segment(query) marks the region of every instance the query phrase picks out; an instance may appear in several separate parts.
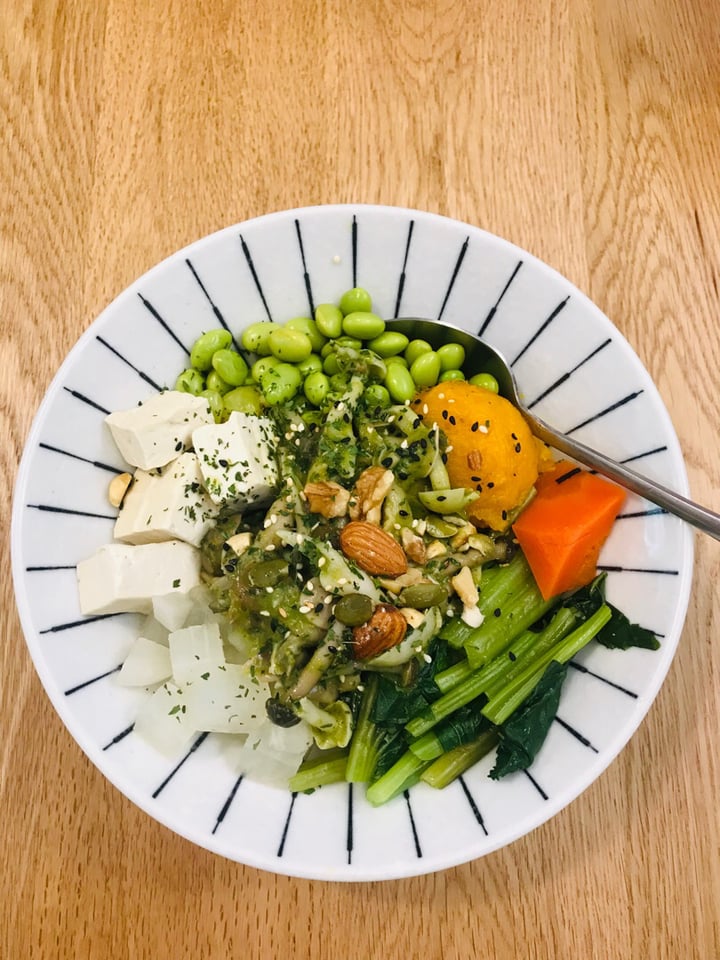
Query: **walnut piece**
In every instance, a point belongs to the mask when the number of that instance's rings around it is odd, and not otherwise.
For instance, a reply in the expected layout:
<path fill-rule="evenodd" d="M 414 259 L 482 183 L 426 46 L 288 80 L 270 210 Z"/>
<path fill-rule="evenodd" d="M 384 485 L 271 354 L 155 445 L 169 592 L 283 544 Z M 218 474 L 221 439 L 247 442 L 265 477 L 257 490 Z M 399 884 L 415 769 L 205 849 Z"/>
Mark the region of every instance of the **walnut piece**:
<path fill-rule="evenodd" d="M 365 520 L 380 526 L 382 505 L 394 481 L 394 475 L 390 470 L 375 466 L 363 471 L 357 479 L 349 506 L 349 514 L 353 520 Z"/>
<path fill-rule="evenodd" d="M 346 514 L 350 496 L 350 492 L 336 482 L 330 481 L 308 482 L 304 488 L 303 492 L 307 498 L 309 508 L 311 512 L 319 514 L 327 518 L 341 517 Z"/>
<path fill-rule="evenodd" d="M 415 534 L 411 529 L 404 527 L 401 532 L 401 542 L 407 556 L 413 561 L 421 565 L 426 562 L 426 547 L 423 539 Z"/>

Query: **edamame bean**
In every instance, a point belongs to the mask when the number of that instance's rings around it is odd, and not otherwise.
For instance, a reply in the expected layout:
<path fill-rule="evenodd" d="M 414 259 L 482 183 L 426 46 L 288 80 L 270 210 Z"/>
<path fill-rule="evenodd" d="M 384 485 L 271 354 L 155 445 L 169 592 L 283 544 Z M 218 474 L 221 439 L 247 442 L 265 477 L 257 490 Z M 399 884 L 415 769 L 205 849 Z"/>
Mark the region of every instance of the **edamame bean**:
<path fill-rule="evenodd" d="M 204 378 L 198 370 L 190 368 L 183 371 L 178 377 L 175 384 L 175 390 L 197 396 L 201 393 L 205 386 Z"/>
<path fill-rule="evenodd" d="M 325 358 L 323 362 L 323 372 L 329 376 L 339 373 L 340 369 L 337 356 L 335 352 L 330 352 Z"/>
<path fill-rule="evenodd" d="M 247 364 L 241 356 L 232 350 L 226 349 L 220 349 L 213 354 L 212 359 L 212 365 L 214 370 L 224 381 L 232 386 L 239 386 L 243 384 L 249 372 Z"/>
<path fill-rule="evenodd" d="M 380 317 L 370 312 L 356 311 L 346 315 L 343 320 L 343 332 L 347 335 L 363 340 L 371 340 L 377 337 L 385 331 L 385 321 Z"/>
<path fill-rule="evenodd" d="M 297 330 L 305 334 L 310 339 L 313 351 L 319 353 L 326 341 L 326 337 L 320 332 L 315 321 L 309 317 L 297 317 L 288 321 L 285 326 L 290 329 Z"/>
<path fill-rule="evenodd" d="M 282 327 L 271 332 L 268 339 L 268 344 L 272 355 L 283 362 L 294 363 L 307 359 L 312 351 L 311 338 L 301 331 L 286 327 Z"/>
<path fill-rule="evenodd" d="M 273 406 L 289 401 L 294 397 L 302 383 L 302 377 L 297 368 L 288 363 L 279 363 L 278 365 L 267 370 L 260 379 L 260 387 L 267 403 Z"/>
<path fill-rule="evenodd" d="M 262 412 L 263 406 L 262 396 L 257 388 L 253 386 L 240 386 L 230 391 L 223 396 L 223 406 L 226 413 L 239 412 L 258 415 Z"/>
<path fill-rule="evenodd" d="M 441 361 L 436 351 L 429 351 L 419 355 L 410 366 L 410 373 L 413 380 L 417 387 L 421 388 L 425 388 L 433 386 L 437 383 L 441 370 Z"/>
<path fill-rule="evenodd" d="M 206 389 L 217 392 L 221 395 L 223 395 L 231 389 L 231 385 L 225 382 L 219 374 L 213 369 L 207 374 L 206 381 Z"/>
<path fill-rule="evenodd" d="M 303 390 L 305 395 L 309 402 L 318 407 L 322 405 L 329 391 L 329 378 L 321 371 L 313 371 L 305 379 L 303 385 Z"/>
<path fill-rule="evenodd" d="M 315 322 L 319 332 L 324 336 L 328 338 L 335 338 L 340 336 L 342 332 L 342 324 L 343 316 L 341 310 L 333 304 L 327 303 L 317 305 L 315 312 Z"/>
<path fill-rule="evenodd" d="M 385 359 L 395 356 L 403 352 L 408 345 L 409 341 L 405 335 L 399 332 L 386 330 L 381 334 L 373 339 L 367 344 L 368 348 L 372 350 L 380 356 Z"/>
<path fill-rule="evenodd" d="M 191 366 L 200 371 L 206 371 L 211 368 L 213 355 L 217 350 L 226 348 L 232 343 L 232 335 L 228 330 L 221 328 L 206 331 L 196 340 L 191 350 L 190 358 Z"/>
<path fill-rule="evenodd" d="M 486 373 L 479 373 L 470 378 L 469 382 L 474 386 L 478 386 L 497 394 L 499 391 L 499 386 L 497 380 L 492 374 Z"/>
<path fill-rule="evenodd" d="M 362 347 L 362 340 L 349 336 L 341 336 L 326 343 L 321 351 L 321 356 L 325 358 L 339 347 L 345 347 L 360 351 Z"/>
<path fill-rule="evenodd" d="M 424 353 L 432 351 L 432 346 L 427 341 L 419 339 L 411 340 L 404 353 L 405 358 L 407 361 L 410 367 L 416 359 Z"/>
<path fill-rule="evenodd" d="M 260 382 L 263 375 L 267 370 L 279 365 L 280 362 L 277 358 L 270 356 L 259 358 L 252 366 L 251 371 L 251 376 L 256 383 Z"/>
<path fill-rule="evenodd" d="M 466 378 L 464 373 L 460 370 L 452 369 L 454 370 L 448 370 L 440 374 L 439 382 L 458 381 L 464 381 Z"/>
<path fill-rule="evenodd" d="M 215 420 L 220 421 L 223 417 L 225 410 L 222 396 L 218 391 L 211 389 L 205 389 L 199 395 L 207 400 L 210 410 Z"/>
<path fill-rule="evenodd" d="M 252 324 L 245 329 L 242 334 L 241 339 L 242 346 L 247 350 L 261 356 L 267 356 L 271 353 L 268 341 L 271 331 L 278 329 L 279 325 L 271 321 L 263 321 Z"/>
<path fill-rule="evenodd" d="M 297 367 L 303 378 L 305 378 L 315 372 L 322 371 L 322 359 L 315 353 L 311 353 L 309 357 L 297 364 Z"/>
<path fill-rule="evenodd" d="M 380 384 L 374 383 L 364 389 L 363 398 L 368 408 L 386 408 L 390 403 L 390 394 L 386 387 Z"/>
<path fill-rule="evenodd" d="M 440 358 L 442 372 L 461 369 L 465 360 L 465 349 L 461 344 L 453 343 L 448 343 L 441 346 L 436 352 Z"/>
<path fill-rule="evenodd" d="M 400 364 L 394 363 L 388 366 L 384 382 L 387 389 L 392 399 L 397 402 L 403 402 L 411 400 L 416 392 L 415 384 L 409 370 Z"/>
<path fill-rule="evenodd" d="M 409 364 L 403 355 L 396 355 L 390 357 L 386 359 L 386 366 L 389 367 L 390 365 L 397 364 L 402 366 L 405 368 L 409 368 Z"/>
<path fill-rule="evenodd" d="M 340 299 L 339 304 L 340 309 L 345 316 L 355 312 L 369 312 L 372 308 L 372 301 L 369 292 L 363 288 L 355 287 L 343 293 Z"/>

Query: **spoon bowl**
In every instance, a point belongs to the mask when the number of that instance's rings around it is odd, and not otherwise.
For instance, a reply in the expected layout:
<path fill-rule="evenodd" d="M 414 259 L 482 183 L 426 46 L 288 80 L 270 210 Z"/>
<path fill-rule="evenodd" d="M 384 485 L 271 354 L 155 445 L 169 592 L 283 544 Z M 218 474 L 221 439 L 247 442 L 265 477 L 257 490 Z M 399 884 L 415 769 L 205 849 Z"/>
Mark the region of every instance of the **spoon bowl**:
<path fill-rule="evenodd" d="M 545 443 L 567 456 L 597 472 L 720 541 L 720 515 L 643 476 L 637 472 L 557 430 L 530 411 L 524 403 L 514 374 L 509 363 L 500 351 L 472 334 L 446 323 L 425 318 L 403 317 L 388 322 L 387 328 L 403 333 L 411 339 L 424 339 L 436 349 L 446 343 L 459 343 L 465 350 L 467 368 L 493 375 L 498 382 L 499 393 L 513 404 L 523 416 L 536 436 Z"/>

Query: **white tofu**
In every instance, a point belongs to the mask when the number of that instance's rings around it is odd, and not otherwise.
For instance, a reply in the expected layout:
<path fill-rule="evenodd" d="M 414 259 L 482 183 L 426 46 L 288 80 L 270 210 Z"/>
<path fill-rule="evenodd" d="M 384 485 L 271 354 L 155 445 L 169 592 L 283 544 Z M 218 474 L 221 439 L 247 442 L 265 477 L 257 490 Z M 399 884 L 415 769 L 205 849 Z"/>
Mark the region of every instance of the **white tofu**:
<path fill-rule="evenodd" d="M 219 511 L 204 489 L 198 458 L 194 453 L 187 452 L 181 455 L 159 471 L 137 470 L 133 483 L 125 496 L 114 529 L 114 538 L 127 543 L 140 544 L 171 540 L 182 540 L 195 546 L 199 546 L 205 534 L 210 528 Z"/>
<path fill-rule="evenodd" d="M 273 452 L 277 441 L 271 422 L 266 418 L 233 411 L 226 423 L 198 427 L 192 433 L 192 443 L 198 456 L 206 490 L 214 502 L 219 505 L 229 505 L 239 508 L 270 501 L 278 485 L 278 472 Z"/>
<path fill-rule="evenodd" d="M 91 557 L 77 564 L 77 568 L 80 608 L 83 615 L 127 612 L 151 613 L 153 606 L 153 598 L 176 592 L 186 593 L 200 582 L 200 550 L 186 543 L 174 540 L 137 546 L 117 543 L 104 545 Z"/>
<path fill-rule="evenodd" d="M 184 447 L 190 447 L 192 431 L 202 425 L 214 422 L 206 399 L 177 391 L 165 391 L 141 404 L 126 411 L 113 412 L 105 418 L 120 452 L 129 464 L 147 470 L 163 466 L 177 457 Z"/>

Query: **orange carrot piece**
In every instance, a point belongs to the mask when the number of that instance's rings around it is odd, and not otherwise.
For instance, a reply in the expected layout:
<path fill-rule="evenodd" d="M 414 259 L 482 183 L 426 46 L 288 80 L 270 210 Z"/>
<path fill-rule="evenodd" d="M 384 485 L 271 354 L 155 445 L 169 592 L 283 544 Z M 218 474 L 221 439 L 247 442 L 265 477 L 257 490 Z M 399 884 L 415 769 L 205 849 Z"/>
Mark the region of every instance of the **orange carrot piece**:
<path fill-rule="evenodd" d="M 608 536 L 626 494 L 622 489 L 598 476 L 576 468 L 568 461 L 561 461 L 557 466 L 541 475 L 536 485 L 537 495 L 513 525 L 513 531 L 526 557 L 544 599 L 584 586 L 596 575 L 599 552 Z"/>

